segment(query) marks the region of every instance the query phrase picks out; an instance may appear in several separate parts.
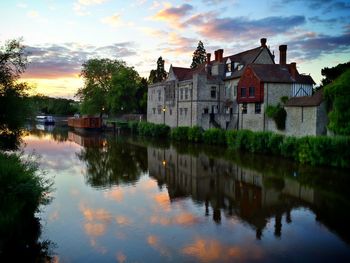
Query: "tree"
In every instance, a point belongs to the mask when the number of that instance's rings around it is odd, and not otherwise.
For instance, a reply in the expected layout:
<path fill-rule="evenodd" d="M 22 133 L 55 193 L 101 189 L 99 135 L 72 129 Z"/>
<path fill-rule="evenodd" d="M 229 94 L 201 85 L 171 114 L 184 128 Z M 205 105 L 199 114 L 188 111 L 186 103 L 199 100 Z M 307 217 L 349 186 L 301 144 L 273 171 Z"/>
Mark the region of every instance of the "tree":
<path fill-rule="evenodd" d="M 196 68 L 199 65 L 205 62 L 206 62 L 206 51 L 202 42 L 203 41 L 199 41 L 196 49 L 193 54 L 193 56 L 192 63 L 190 67 L 192 68 Z"/>
<path fill-rule="evenodd" d="M 155 70 L 151 70 L 149 78 L 149 83 L 153 84 L 154 83 L 160 82 L 166 79 L 167 77 L 167 72 L 165 71 L 164 64 L 165 61 L 161 58 L 163 57 L 159 57 L 157 61 L 157 69 Z"/>
<path fill-rule="evenodd" d="M 132 67 L 128 67 L 124 61 L 105 59 L 90 59 L 83 64 L 81 75 L 84 79 L 84 87 L 78 90 L 76 95 L 81 101 L 81 112 L 88 114 L 98 114 L 103 112 L 110 113 L 130 112 L 135 111 L 135 95 L 140 79 L 139 75 Z"/>
<path fill-rule="evenodd" d="M 135 97 L 136 99 L 137 104 L 136 107 L 136 111 L 139 113 L 146 114 L 147 112 L 147 101 L 148 87 L 148 83 L 146 78 L 141 78 L 141 80 L 136 91 Z"/>
<path fill-rule="evenodd" d="M 321 81 L 321 87 L 325 86 L 331 83 L 332 82 L 343 73 L 348 69 L 350 68 L 350 62 L 346 62 L 348 63 L 338 64 L 337 66 L 330 68 L 327 67 L 322 69 L 321 72 L 322 76 L 324 76 L 324 77 Z"/>
<path fill-rule="evenodd" d="M 331 110 L 329 114 L 329 121 L 328 128 L 336 134 L 345 135 L 350 135 L 350 110 L 349 106 L 350 96 L 350 69 L 347 69 L 344 73 L 339 76 L 336 80 L 326 86 L 324 89 L 325 96 L 330 103 Z"/>
<path fill-rule="evenodd" d="M 26 119 L 30 114 L 29 106 L 26 102 L 27 94 L 29 87 L 26 83 L 18 83 L 17 81 L 22 73 L 25 71 L 27 63 L 27 57 L 25 53 L 25 47 L 21 44 L 21 40 L 8 40 L 4 46 L 0 47 L 0 127 L 0 145 L 12 148 L 16 148 L 19 143 L 20 129 Z M 11 140 L 13 144 L 8 144 Z"/>

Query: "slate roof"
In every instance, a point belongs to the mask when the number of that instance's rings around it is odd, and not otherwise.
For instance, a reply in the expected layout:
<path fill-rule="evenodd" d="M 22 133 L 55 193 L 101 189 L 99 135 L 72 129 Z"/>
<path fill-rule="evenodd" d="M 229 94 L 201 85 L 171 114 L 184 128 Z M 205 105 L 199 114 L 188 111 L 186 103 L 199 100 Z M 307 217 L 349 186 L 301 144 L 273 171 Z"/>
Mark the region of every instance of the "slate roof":
<path fill-rule="evenodd" d="M 285 65 L 275 64 L 250 64 L 249 66 L 261 81 L 265 82 L 276 83 L 289 83 L 310 84 L 315 84 L 311 76 L 307 75 L 305 75 L 299 74 L 296 70 L 296 75 L 295 80 L 293 77 L 290 73 L 290 69 L 291 65 L 289 64 Z"/>
<path fill-rule="evenodd" d="M 323 91 L 322 89 L 316 92 L 311 96 L 294 97 L 289 99 L 286 103 L 285 106 L 288 107 L 288 106 L 293 107 L 303 107 L 318 106 L 322 103 L 323 99 Z"/>
<path fill-rule="evenodd" d="M 218 78 L 215 76 L 213 76 L 207 73 L 205 66 L 206 66 L 206 63 L 203 63 L 197 67 L 193 69 L 189 68 L 177 67 L 172 67 L 172 69 L 174 73 L 179 81 L 190 80 L 192 79 L 194 74 L 206 74 L 208 80 L 215 80 Z"/>

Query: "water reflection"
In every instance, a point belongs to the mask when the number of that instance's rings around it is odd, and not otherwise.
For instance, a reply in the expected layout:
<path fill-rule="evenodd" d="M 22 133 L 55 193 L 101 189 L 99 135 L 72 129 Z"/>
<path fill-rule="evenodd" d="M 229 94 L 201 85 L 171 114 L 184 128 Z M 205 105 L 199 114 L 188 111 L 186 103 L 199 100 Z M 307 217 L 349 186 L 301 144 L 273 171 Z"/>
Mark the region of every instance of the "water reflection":
<path fill-rule="evenodd" d="M 109 139 L 96 134 L 85 135 L 70 131 L 68 137 L 71 140 L 85 147 L 77 154 L 80 160 L 84 161 L 87 167 L 86 176 L 87 183 L 94 187 L 110 187 L 114 185 L 125 184 L 131 184 L 137 182 L 142 173 L 147 172 L 147 149 L 141 146 L 131 144 L 127 143 L 125 138 L 118 138 L 113 137 Z"/>
<path fill-rule="evenodd" d="M 197 261 L 204 262 L 259 261 L 279 262 L 284 260 L 299 261 L 312 261 L 350 258 L 350 252 L 348 243 L 350 234 L 348 223 L 350 200 L 348 188 L 350 181 L 346 171 L 301 166 L 285 160 L 255 155 L 235 153 L 219 148 L 196 145 L 172 145 L 168 142 L 154 142 L 144 139 L 106 134 L 84 134 L 71 131 L 55 138 L 68 138 L 66 142 L 58 140 L 54 148 L 57 156 L 68 156 L 63 164 L 64 172 L 57 166 L 52 166 L 58 174 L 56 182 L 57 191 L 53 205 L 46 213 L 47 218 L 57 218 L 48 223 L 48 236 L 58 244 L 58 253 L 62 261 L 125 262 L 162 262 L 166 261 L 187 262 Z M 35 141 L 36 147 L 42 147 L 44 160 L 50 160 L 55 157 L 46 145 L 47 136 L 42 138 L 42 145 Z"/>

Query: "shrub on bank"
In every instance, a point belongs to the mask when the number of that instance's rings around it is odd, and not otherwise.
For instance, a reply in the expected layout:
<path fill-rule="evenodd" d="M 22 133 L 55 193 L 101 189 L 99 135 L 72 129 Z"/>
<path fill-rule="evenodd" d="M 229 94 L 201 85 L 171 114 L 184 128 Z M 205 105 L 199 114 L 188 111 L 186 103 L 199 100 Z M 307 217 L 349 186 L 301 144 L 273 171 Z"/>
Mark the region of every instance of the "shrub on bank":
<path fill-rule="evenodd" d="M 162 124 L 157 124 L 146 122 L 141 122 L 138 124 L 138 128 L 137 130 L 139 135 L 144 136 L 152 137 L 156 137 L 158 138 L 160 137 L 165 138 L 169 136 L 170 132 L 170 127 L 166 125 Z"/>
<path fill-rule="evenodd" d="M 203 135 L 203 139 L 204 143 L 214 145 L 225 145 L 226 143 L 226 134 L 224 130 L 216 128 L 212 128 L 205 131 L 204 131 Z"/>
<path fill-rule="evenodd" d="M 198 126 L 194 126 L 194 127 L 189 128 L 188 133 L 188 141 L 195 142 L 201 142 L 203 139 L 203 130 L 202 128 Z"/>
<path fill-rule="evenodd" d="M 181 126 L 179 127 L 173 128 L 171 131 L 171 139 L 178 141 L 182 141 L 184 142 L 188 141 L 188 137 L 189 129 L 190 129 L 189 127 Z"/>

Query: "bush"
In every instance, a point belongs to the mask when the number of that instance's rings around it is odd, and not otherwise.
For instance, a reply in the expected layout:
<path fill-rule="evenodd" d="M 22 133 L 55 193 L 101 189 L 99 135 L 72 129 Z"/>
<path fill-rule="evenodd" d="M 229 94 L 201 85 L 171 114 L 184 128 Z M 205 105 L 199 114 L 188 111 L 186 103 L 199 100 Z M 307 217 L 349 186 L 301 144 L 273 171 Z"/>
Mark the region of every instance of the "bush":
<path fill-rule="evenodd" d="M 174 140 L 178 141 L 182 141 L 184 142 L 188 140 L 189 129 L 191 128 L 187 127 L 180 126 L 180 127 L 173 128 L 171 131 L 171 138 Z"/>
<path fill-rule="evenodd" d="M 283 143 L 285 136 L 279 134 L 271 133 L 269 137 L 268 146 L 270 154 L 271 153 L 275 155 L 280 155 L 281 153 L 281 147 Z"/>
<path fill-rule="evenodd" d="M 170 127 L 166 125 L 162 124 L 157 124 L 146 122 L 140 122 L 138 125 L 138 134 L 142 136 L 155 137 L 159 138 L 160 137 L 165 138 L 169 136 L 170 132 Z"/>
<path fill-rule="evenodd" d="M 254 132 L 247 134 L 249 142 L 248 145 L 249 148 L 247 149 L 251 152 L 256 153 L 269 153 L 268 142 L 269 144 L 270 136 L 273 134 L 269 132 Z"/>
<path fill-rule="evenodd" d="M 235 149 L 235 142 L 237 137 L 238 131 L 236 130 L 228 130 L 230 131 L 226 131 L 226 141 L 229 148 L 234 149 Z"/>
<path fill-rule="evenodd" d="M 128 127 L 132 133 L 136 133 L 138 132 L 138 128 L 139 122 L 135 121 L 131 121 L 129 122 L 128 123 Z"/>
<path fill-rule="evenodd" d="M 282 130 L 286 129 L 285 128 L 285 126 L 286 118 L 287 114 L 284 108 L 279 104 L 276 105 L 278 106 L 273 106 L 271 105 L 267 106 L 266 111 L 265 111 L 267 116 L 270 118 L 272 118 L 275 122 L 277 129 Z"/>
<path fill-rule="evenodd" d="M 203 139 L 204 143 L 208 144 L 224 145 L 226 144 L 226 135 L 224 130 L 216 128 L 212 128 L 205 131 L 204 131 L 203 135 Z"/>
<path fill-rule="evenodd" d="M 280 152 L 282 156 L 287 158 L 291 158 L 295 160 L 298 160 L 298 156 L 297 158 L 298 152 L 298 142 L 297 138 L 293 137 L 284 137 L 282 142 L 281 143 L 280 148 Z"/>
<path fill-rule="evenodd" d="M 253 132 L 249 130 L 238 130 L 237 133 L 235 140 L 233 143 L 232 148 L 237 149 L 243 150 L 244 151 L 248 151 L 251 149 L 250 145 L 250 141 L 252 137 Z"/>
<path fill-rule="evenodd" d="M 203 130 L 202 128 L 198 126 L 194 126 L 188 130 L 188 141 L 195 142 L 201 142 L 203 139 Z"/>

